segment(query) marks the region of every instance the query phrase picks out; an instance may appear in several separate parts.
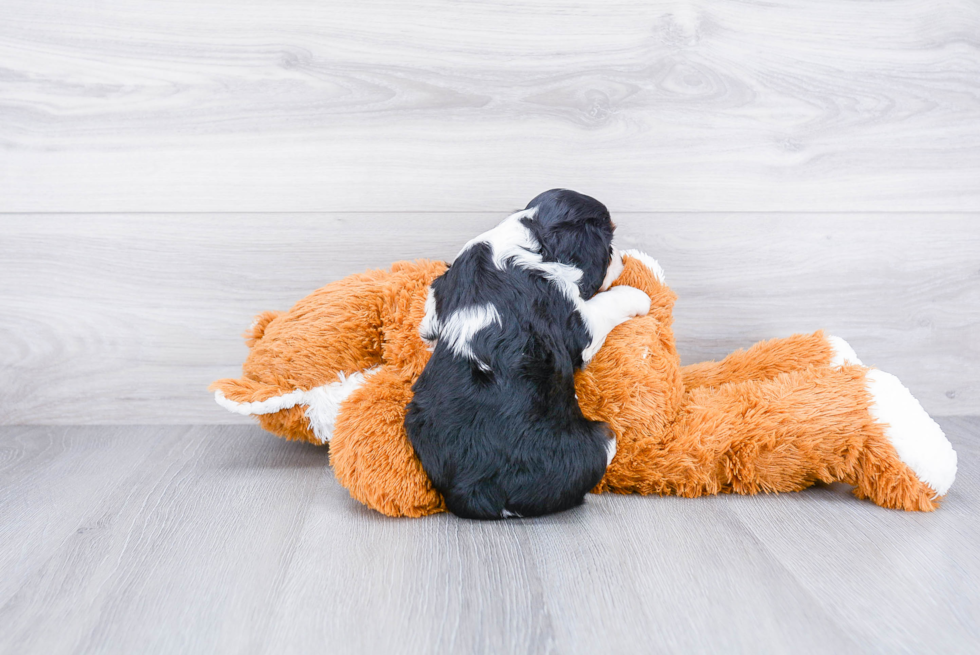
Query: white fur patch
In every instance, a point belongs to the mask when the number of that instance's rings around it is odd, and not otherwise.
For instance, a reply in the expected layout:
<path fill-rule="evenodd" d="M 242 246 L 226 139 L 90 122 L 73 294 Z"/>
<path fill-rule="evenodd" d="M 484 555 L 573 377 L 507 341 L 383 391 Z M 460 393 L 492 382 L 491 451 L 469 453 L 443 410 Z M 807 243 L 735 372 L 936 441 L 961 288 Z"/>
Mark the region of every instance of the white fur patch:
<path fill-rule="evenodd" d="M 858 365 L 863 365 L 853 349 L 844 339 L 834 336 L 828 336 L 827 340 L 832 350 L 833 354 L 832 360 L 830 366 L 836 368 L 849 364 Z"/>
<path fill-rule="evenodd" d="M 477 243 L 486 243 L 491 247 L 494 265 L 502 270 L 509 261 L 515 266 L 538 272 L 555 284 L 564 295 L 572 302 L 579 313 L 592 339 L 590 346 L 583 353 L 583 362 L 587 364 L 602 346 L 608 333 L 616 326 L 634 316 L 645 315 L 649 310 L 650 301 L 646 294 L 637 289 L 623 286 L 599 293 L 588 301 L 582 299 L 578 285 L 583 273 L 576 267 L 556 262 L 545 262 L 538 252 L 539 245 L 531 232 L 520 221 L 525 218 L 535 218 L 537 207 L 510 215 L 498 226 L 468 242 L 461 250 L 461 254 Z M 651 262 L 658 269 L 656 262 L 640 252 L 636 256 L 649 267 Z"/>
<path fill-rule="evenodd" d="M 954 481 L 957 467 L 957 455 L 938 424 L 927 414 L 913 395 L 895 376 L 873 368 L 866 373 L 867 386 L 874 399 L 869 411 L 876 422 L 886 425 L 885 433 L 902 461 L 913 470 L 919 480 L 930 486 L 938 496 L 945 495 Z"/>
<path fill-rule="evenodd" d="M 578 284 L 582 276 L 582 271 L 573 266 L 556 262 L 544 262 L 542 257 L 537 251 L 540 246 L 532 233 L 520 221 L 525 218 L 535 218 L 537 211 L 537 207 L 511 215 L 491 230 L 469 241 L 460 252 L 460 256 L 475 244 L 485 243 L 490 246 L 494 265 L 502 271 L 509 262 L 517 267 L 537 271 L 556 284 L 563 294 L 578 305 L 583 302 L 579 293 Z"/>
<path fill-rule="evenodd" d="M 226 398 L 220 390 L 215 392 L 215 399 L 218 404 L 232 412 L 243 415 L 257 415 L 270 414 L 299 405 L 307 405 L 305 415 L 315 436 L 322 444 L 330 440 L 342 402 L 364 383 L 366 377 L 378 371 L 380 367 L 375 367 L 362 372 L 355 372 L 349 375 L 339 373 L 337 381 L 306 390 L 298 390 L 262 401 L 240 403 Z"/>
<path fill-rule="evenodd" d="M 631 317 L 646 315 L 649 311 L 651 300 L 643 291 L 630 286 L 617 286 L 607 291 L 599 293 L 588 301 L 583 303 L 579 309 L 592 336 L 592 341 L 582 354 L 584 364 L 588 362 L 597 354 L 611 330 Z"/>
<path fill-rule="evenodd" d="M 537 213 L 537 207 L 529 209 L 517 212 L 509 216 L 494 228 L 468 241 L 461 250 L 457 258 L 473 246 L 480 243 L 486 243 L 491 249 L 494 264 L 499 270 L 503 270 L 508 259 L 524 257 L 528 255 L 536 255 L 535 251 L 539 245 L 533 235 L 520 221 L 525 218 L 534 218 Z M 536 256 L 540 262 L 540 255 Z"/>
<path fill-rule="evenodd" d="M 501 513 L 501 518 L 507 519 L 508 518 L 523 518 L 520 514 L 511 511 L 505 508 Z"/>
<path fill-rule="evenodd" d="M 623 250 L 622 254 L 636 259 L 642 263 L 647 268 L 651 271 L 660 283 L 665 283 L 665 274 L 663 269 L 656 260 L 644 252 L 635 249 Z"/>
<path fill-rule="evenodd" d="M 622 253 L 614 246 L 612 249 L 612 257 L 602 284 L 599 291 L 605 291 L 609 289 L 613 282 L 621 275 L 625 268 L 623 260 Z"/>
<path fill-rule="evenodd" d="M 606 445 L 607 459 L 607 467 L 610 465 L 617 451 L 617 442 L 615 438 L 610 438 Z"/>
<path fill-rule="evenodd" d="M 492 324 L 501 325 L 501 317 L 492 303 L 483 305 L 466 307 L 453 312 L 442 326 L 439 332 L 439 339 L 444 341 L 457 356 L 466 358 L 475 361 L 485 370 L 490 370 L 486 364 L 478 360 L 472 349 L 470 342 L 476 333 Z"/>
<path fill-rule="evenodd" d="M 242 415 L 259 415 L 275 413 L 284 409 L 288 409 L 303 402 L 305 391 L 299 390 L 280 396 L 270 398 L 264 401 L 244 402 L 237 402 L 226 398 L 221 390 L 217 390 L 215 394 L 215 401 L 221 406 L 231 412 Z"/>
<path fill-rule="evenodd" d="M 439 336 L 440 325 L 437 313 L 435 297 L 431 285 L 428 290 L 425 305 L 425 313 L 419 327 L 419 333 L 422 339 L 430 351 L 434 349 Z"/>

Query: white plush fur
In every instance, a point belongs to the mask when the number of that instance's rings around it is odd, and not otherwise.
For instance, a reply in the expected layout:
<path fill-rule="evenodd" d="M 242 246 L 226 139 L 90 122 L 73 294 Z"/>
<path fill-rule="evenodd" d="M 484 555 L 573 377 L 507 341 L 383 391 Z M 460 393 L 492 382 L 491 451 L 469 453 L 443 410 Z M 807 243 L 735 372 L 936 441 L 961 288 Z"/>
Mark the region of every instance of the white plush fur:
<path fill-rule="evenodd" d="M 863 365 L 853 349 L 844 339 L 831 335 L 826 338 L 831 347 L 833 354 L 832 360 L 830 366 L 837 368 L 848 364 L 857 365 Z"/>
<path fill-rule="evenodd" d="M 323 444 L 330 440 L 342 402 L 364 383 L 366 377 L 380 370 L 376 367 L 363 372 L 356 372 L 346 375 L 339 373 L 337 381 L 326 384 L 307 390 L 298 390 L 262 401 L 250 402 L 237 402 L 226 398 L 221 391 L 215 391 L 215 399 L 218 404 L 228 410 L 241 415 L 257 415 L 270 414 L 299 405 L 307 405 L 305 413 L 316 438 Z"/>
<path fill-rule="evenodd" d="M 927 414 L 918 401 L 896 376 L 876 369 L 869 369 L 866 375 L 866 384 L 873 398 L 870 412 L 875 421 L 885 426 L 885 433 L 902 462 L 909 466 L 920 480 L 928 485 L 940 496 L 947 492 L 954 480 L 957 466 L 957 456 L 939 425 Z M 827 339 L 833 352 L 831 367 L 840 367 L 846 365 L 863 365 L 853 349 L 843 338 L 828 335 Z"/>
<path fill-rule="evenodd" d="M 270 398 L 264 401 L 246 402 L 237 402 L 226 398 L 221 390 L 217 390 L 215 394 L 215 401 L 221 406 L 231 412 L 242 415 L 259 415 L 275 413 L 283 409 L 287 409 L 303 402 L 306 391 L 299 390 L 280 396 Z"/>
<path fill-rule="evenodd" d="M 895 376 L 876 369 L 868 370 L 866 377 L 868 388 L 873 397 L 870 413 L 878 423 L 885 425 L 885 432 L 901 460 L 912 469 L 918 478 L 933 489 L 937 496 L 945 495 L 953 482 L 957 467 L 957 456 L 939 425 L 927 414 L 912 394 Z"/>
<path fill-rule="evenodd" d="M 617 286 L 607 291 L 599 293 L 579 307 L 579 311 L 583 316 L 592 338 L 590 345 L 582 352 L 583 362 L 588 363 L 600 349 L 611 330 L 631 317 L 647 315 L 650 307 L 650 298 L 643 292 L 633 287 L 625 286 Z"/>

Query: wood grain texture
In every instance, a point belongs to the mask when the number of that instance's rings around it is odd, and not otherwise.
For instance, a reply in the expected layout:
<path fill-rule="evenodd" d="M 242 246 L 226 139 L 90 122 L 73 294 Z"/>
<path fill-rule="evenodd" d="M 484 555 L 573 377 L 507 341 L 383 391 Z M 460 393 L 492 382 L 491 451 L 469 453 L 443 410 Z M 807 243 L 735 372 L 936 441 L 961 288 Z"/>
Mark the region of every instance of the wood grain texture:
<path fill-rule="evenodd" d="M 420 519 L 388 519 L 358 505 L 334 479 L 327 465 L 327 449 L 275 439 L 253 427 L 3 427 L 0 437 L 0 651 L 13 653 L 230 652 L 255 653 L 567 653 L 624 652 L 965 653 L 980 650 L 980 559 L 975 548 L 980 535 L 980 418 L 940 420 L 960 455 L 959 476 L 942 508 L 931 515 L 889 511 L 851 497 L 843 485 L 817 487 L 794 495 L 689 499 L 591 495 L 583 508 L 542 519 L 479 523 L 444 515 Z"/>
<path fill-rule="evenodd" d="M 329 2 L 301 0 L 78 3 L 68 1 L 5 0 L 0 28 L 0 211 L 504 211 L 512 198 L 528 198 L 545 188 L 565 185 L 598 196 L 617 211 L 980 211 L 980 6 L 972 0 L 870 0 L 616 1 L 452 2 L 448 0 Z"/>
<path fill-rule="evenodd" d="M 501 218 L 492 214 L 246 215 L 25 215 L 0 218 L 0 424 L 229 423 L 249 421 L 219 408 L 205 389 L 213 379 L 238 376 L 247 352 L 240 335 L 259 311 L 286 308 L 324 283 L 365 269 L 385 267 L 395 260 L 425 257 L 452 259 L 462 244 Z M 679 351 L 685 363 L 718 358 L 763 339 L 823 328 L 848 340 L 865 361 L 899 376 L 933 415 L 980 414 L 980 232 L 977 215 L 798 215 L 634 214 L 616 214 L 620 246 L 641 248 L 660 260 L 680 298 L 675 311 Z"/>

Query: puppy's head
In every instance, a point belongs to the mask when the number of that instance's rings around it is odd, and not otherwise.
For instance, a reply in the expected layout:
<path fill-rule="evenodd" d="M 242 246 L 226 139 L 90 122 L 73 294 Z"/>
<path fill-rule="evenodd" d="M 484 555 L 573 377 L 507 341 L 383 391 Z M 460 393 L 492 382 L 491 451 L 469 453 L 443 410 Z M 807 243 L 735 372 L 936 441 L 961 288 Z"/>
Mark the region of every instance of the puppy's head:
<path fill-rule="evenodd" d="M 553 189 L 540 194 L 528 203 L 526 209 L 537 209 L 534 218 L 523 222 L 534 235 L 541 247 L 541 253 L 545 261 L 555 261 L 575 266 L 584 273 L 578 287 L 582 298 L 590 298 L 601 290 L 605 290 L 619 275 L 623 269 L 622 258 L 612 245 L 613 232 L 615 228 L 607 208 L 594 198 L 567 189 Z"/>

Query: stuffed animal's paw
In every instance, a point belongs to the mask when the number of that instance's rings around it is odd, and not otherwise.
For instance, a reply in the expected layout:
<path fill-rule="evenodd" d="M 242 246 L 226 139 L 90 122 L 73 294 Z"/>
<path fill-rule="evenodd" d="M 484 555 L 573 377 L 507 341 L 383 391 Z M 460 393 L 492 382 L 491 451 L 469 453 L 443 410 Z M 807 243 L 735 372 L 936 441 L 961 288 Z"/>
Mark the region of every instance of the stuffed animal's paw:
<path fill-rule="evenodd" d="M 884 427 L 885 434 L 903 464 L 913 471 L 916 477 L 934 491 L 936 497 L 945 495 L 954 480 L 957 467 L 957 456 L 939 425 L 927 414 L 918 401 L 896 376 L 877 369 L 865 369 L 866 386 L 872 400 L 869 410 L 875 421 Z M 830 366 L 834 368 L 849 366 L 865 367 L 853 349 L 843 338 L 828 335 L 827 339 L 833 354 Z"/>
<path fill-rule="evenodd" d="M 616 308 L 621 315 L 628 318 L 633 317 L 645 316 L 649 313 L 651 302 L 650 297 L 643 291 L 634 287 L 622 285 L 613 288 L 603 293 L 610 294 L 610 298 L 614 300 Z"/>
<path fill-rule="evenodd" d="M 845 365 L 863 365 L 863 364 L 849 343 L 840 337 L 829 335 L 826 339 L 831 348 L 832 356 L 830 366 L 834 368 L 839 368 Z"/>
<path fill-rule="evenodd" d="M 946 494 L 954 480 L 957 468 L 957 455 L 939 425 L 927 414 L 918 401 L 896 376 L 873 368 L 866 373 L 867 386 L 873 400 L 869 410 L 875 421 L 884 426 L 885 433 L 902 462 L 911 469 L 919 480 L 929 486 L 938 497 Z"/>

